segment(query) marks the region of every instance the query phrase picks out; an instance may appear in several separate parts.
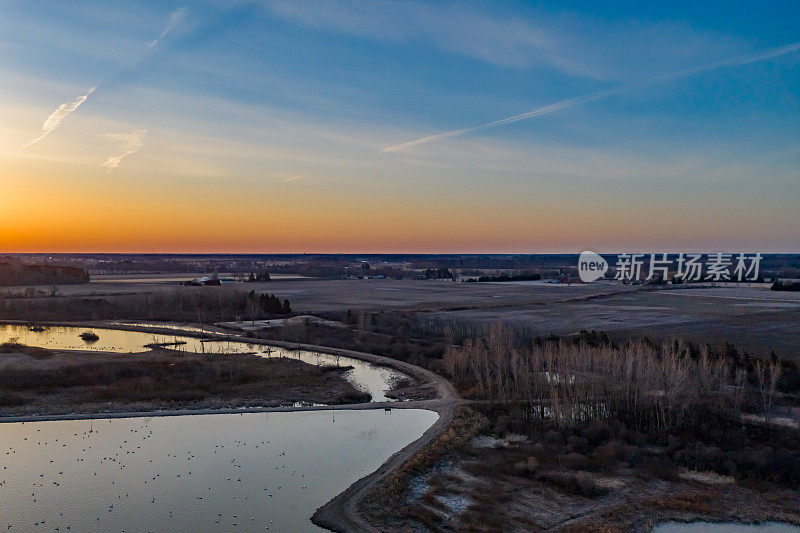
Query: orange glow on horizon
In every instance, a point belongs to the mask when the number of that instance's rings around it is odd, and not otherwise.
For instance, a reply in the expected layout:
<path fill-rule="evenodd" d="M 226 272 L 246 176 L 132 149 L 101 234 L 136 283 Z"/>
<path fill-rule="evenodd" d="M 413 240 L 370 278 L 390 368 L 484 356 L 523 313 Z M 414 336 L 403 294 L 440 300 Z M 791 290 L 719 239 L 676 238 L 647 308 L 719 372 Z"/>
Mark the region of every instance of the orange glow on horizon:
<path fill-rule="evenodd" d="M 782 221 L 797 219 L 790 201 L 761 208 L 758 220 L 743 216 L 736 205 L 721 207 L 700 196 L 685 205 L 673 198 L 635 198 L 623 202 L 612 187 L 590 196 L 573 187 L 552 188 L 527 184 L 520 190 L 474 186 L 455 189 L 433 182 L 423 191 L 413 183 L 392 183 L 388 190 L 369 186 L 343 185 L 334 181 L 303 179 L 286 185 L 280 180 L 247 178 L 208 180 L 169 180 L 140 170 L 108 174 L 101 169 L 79 164 L 64 166 L 55 176 L 46 161 L 13 160 L 9 173 L 3 176 L 3 194 L 0 198 L 0 253 L 9 253 L 423 253 L 579 253 L 585 249 L 601 251 L 712 251 L 716 250 L 781 251 L 800 233 Z"/>

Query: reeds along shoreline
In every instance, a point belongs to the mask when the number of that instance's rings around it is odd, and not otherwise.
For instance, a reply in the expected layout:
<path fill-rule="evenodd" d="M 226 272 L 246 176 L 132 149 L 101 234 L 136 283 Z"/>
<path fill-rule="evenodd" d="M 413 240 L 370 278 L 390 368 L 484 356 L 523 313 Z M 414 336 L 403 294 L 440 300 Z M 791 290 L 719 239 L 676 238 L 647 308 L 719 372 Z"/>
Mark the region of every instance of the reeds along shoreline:
<path fill-rule="evenodd" d="M 539 344 L 520 342 L 510 330 L 498 325 L 491 328 L 486 336 L 466 340 L 463 346 L 449 346 L 444 358 L 444 367 L 467 397 L 499 404 L 515 405 L 530 420 L 547 418 L 561 426 L 583 421 L 601 419 L 615 422 L 632 429 L 669 431 L 697 427 L 727 419 L 747 405 L 751 409 L 769 411 L 773 404 L 781 369 L 781 362 L 770 360 L 756 361 L 751 372 L 740 365 L 711 353 L 707 347 L 697 353 L 685 344 L 678 342 L 656 345 L 642 341 L 629 343 L 619 347 L 609 343 L 601 346 L 560 341 Z"/>

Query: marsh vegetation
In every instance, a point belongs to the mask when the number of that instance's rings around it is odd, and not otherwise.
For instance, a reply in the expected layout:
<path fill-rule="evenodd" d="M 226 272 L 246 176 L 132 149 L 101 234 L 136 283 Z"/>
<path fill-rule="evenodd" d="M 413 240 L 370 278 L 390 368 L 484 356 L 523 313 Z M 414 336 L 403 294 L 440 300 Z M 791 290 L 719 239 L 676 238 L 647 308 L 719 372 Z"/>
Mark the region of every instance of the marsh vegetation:
<path fill-rule="evenodd" d="M 0 413 L 5 415 L 63 413 L 69 412 L 138 411 L 165 409 L 292 405 L 297 402 L 341 404 L 369 401 L 370 395 L 360 390 L 342 376 L 348 367 L 318 366 L 287 358 L 267 358 L 246 354 L 199 355 L 164 349 L 135 355 L 102 353 L 60 352 L 24 346 L 11 342 L 0 345 L 0 381 L 3 385 L 0 397 Z"/>

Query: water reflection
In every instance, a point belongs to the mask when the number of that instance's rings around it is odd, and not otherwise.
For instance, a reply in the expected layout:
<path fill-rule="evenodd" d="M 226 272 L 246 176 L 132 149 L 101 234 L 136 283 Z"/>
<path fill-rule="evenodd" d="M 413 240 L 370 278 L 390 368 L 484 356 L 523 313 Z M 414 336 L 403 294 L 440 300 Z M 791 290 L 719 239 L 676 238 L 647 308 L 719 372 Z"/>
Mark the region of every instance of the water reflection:
<path fill-rule="evenodd" d="M 402 377 L 400 373 L 355 359 L 316 352 L 301 350 L 292 350 L 244 342 L 211 340 L 175 335 L 168 335 L 100 328 L 91 329 L 99 338 L 90 343 L 82 341 L 80 336 L 87 328 L 67 327 L 49 327 L 41 331 L 32 331 L 25 325 L 0 325 L 0 342 L 15 338 L 24 345 L 54 349 L 102 351 L 121 353 L 136 353 L 149 350 L 146 345 L 172 343 L 171 348 L 191 352 L 208 354 L 253 353 L 266 357 L 284 357 L 295 358 L 307 363 L 317 365 L 327 365 L 336 364 L 354 367 L 344 375 L 351 383 L 372 395 L 372 401 L 391 401 L 385 395 L 397 378 Z"/>
<path fill-rule="evenodd" d="M 371 410 L 191 416 L 1 424 L 0 429 L 0 498 L 4 531 L 30 531 L 41 527 L 49 531 L 228 531 L 234 528 L 247 531 L 319 531 L 308 519 L 315 510 L 358 479 L 374 470 L 396 451 L 419 437 L 437 418 L 436 412 L 417 410 Z"/>

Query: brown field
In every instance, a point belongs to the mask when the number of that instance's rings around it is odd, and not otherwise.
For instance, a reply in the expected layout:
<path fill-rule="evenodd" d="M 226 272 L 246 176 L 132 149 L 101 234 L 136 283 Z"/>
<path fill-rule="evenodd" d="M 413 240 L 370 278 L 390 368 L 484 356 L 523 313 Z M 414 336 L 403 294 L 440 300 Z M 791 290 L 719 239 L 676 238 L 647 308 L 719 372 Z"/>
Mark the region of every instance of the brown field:
<path fill-rule="evenodd" d="M 539 305 L 526 306 L 512 305 L 504 307 L 472 309 L 436 313 L 446 320 L 457 319 L 505 322 L 524 327 L 540 335 L 570 335 L 582 330 L 606 331 L 613 340 L 634 337 L 648 337 L 654 340 L 662 340 L 676 337 L 714 345 L 727 341 L 743 350 L 760 355 L 767 355 L 773 350 L 780 356 L 800 361 L 800 293 L 774 292 L 763 286 L 715 288 L 639 290 L 592 299 L 572 299 L 552 300 Z"/>
<path fill-rule="evenodd" d="M 767 355 L 773 350 L 780 356 L 800 361 L 800 293 L 775 292 L 762 285 L 737 287 L 671 288 L 654 289 L 613 284 L 577 284 L 569 286 L 540 283 L 456 283 L 448 281 L 377 280 L 305 280 L 257 284 L 283 298 L 290 299 L 294 312 L 315 313 L 340 313 L 349 309 L 355 310 L 421 312 L 444 321 L 463 321 L 480 323 L 505 322 L 528 329 L 532 334 L 567 336 L 582 330 L 604 331 L 614 339 L 646 336 L 654 340 L 682 337 L 699 343 L 716 345 L 726 341 L 753 354 Z"/>

